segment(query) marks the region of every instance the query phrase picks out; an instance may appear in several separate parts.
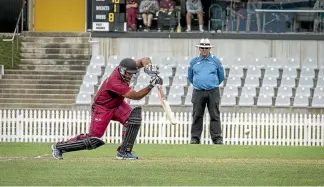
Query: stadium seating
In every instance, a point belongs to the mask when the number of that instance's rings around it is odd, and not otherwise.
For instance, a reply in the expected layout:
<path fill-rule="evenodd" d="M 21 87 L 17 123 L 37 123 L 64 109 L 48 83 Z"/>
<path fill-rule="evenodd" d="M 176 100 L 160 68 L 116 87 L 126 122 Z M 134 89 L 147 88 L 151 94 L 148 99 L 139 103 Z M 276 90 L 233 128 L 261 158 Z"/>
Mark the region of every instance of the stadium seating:
<path fill-rule="evenodd" d="M 292 97 L 292 87 L 286 86 L 282 86 L 278 88 L 278 91 L 277 95 L 280 96 Z"/>
<path fill-rule="evenodd" d="M 324 87 L 324 77 L 319 77 L 317 80 L 317 87 Z"/>
<path fill-rule="evenodd" d="M 301 96 L 310 97 L 310 89 L 307 87 L 297 87 L 296 92 L 296 96 Z"/>
<path fill-rule="evenodd" d="M 324 96 L 318 95 L 316 96 L 314 96 L 312 102 L 312 107 L 315 108 L 324 108 Z"/>
<path fill-rule="evenodd" d="M 277 87 L 278 83 L 277 82 L 277 78 L 275 77 L 264 77 L 262 86 Z"/>
<path fill-rule="evenodd" d="M 284 62 L 281 58 L 277 58 L 275 57 L 273 58 L 269 58 L 266 62 L 268 63 L 266 63 L 268 68 L 277 68 L 279 69 L 283 67 L 285 63 Z"/>
<path fill-rule="evenodd" d="M 87 105 L 91 104 L 92 100 L 91 99 L 91 95 L 86 93 L 79 93 L 76 98 L 76 104 L 83 105 Z"/>
<path fill-rule="evenodd" d="M 152 93 L 149 97 L 148 101 L 148 105 L 160 105 L 160 101 L 159 97 L 157 93 Z"/>
<path fill-rule="evenodd" d="M 305 58 L 302 65 L 303 69 L 304 67 L 307 68 L 314 68 L 314 69 L 318 67 L 317 64 L 317 59 L 315 58 Z"/>
<path fill-rule="evenodd" d="M 242 93 L 240 94 L 245 95 L 257 96 L 256 95 L 256 91 L 255 87 L 251 86 L 244 86 L 242 89 Z"/>
<path fill-rule="evenodd" d="M 87 84 L 91 84 L 95 85 L 98 84 L 98 76 L 94 75 L 89 74 L 91 75 L 86 74 L 85 76 L 84 74 L 83 83 Z"/>
<path fill-rule="evenodd" d="M 139 100 L 130 100 L 130 104 L 132 105 L 141 106 L 146 104 L 146 101 L 144 97 L 143 99 Z"/>
<path fill-rule="evenodd" d="M 186 98 L 185 99 L 184 105 L 191 106 L 192 104 L 191 100 L 192 98 L 192 94 L 187 94 Z"/>
<path fill-rule="evenodd" d="M 248 67 L 252 67 L 263 68 L 266 66 L 266 60 L 264 59 L 257 58 L 253 58 L 251 61 L 251 63 L 248 63 Z"/>
<path fill-rule="evenodd" d="M 261 106 L 265 107 L 265 106 L 269 107 L 272 106 L 272 96 L 268 95 L 266 95 L 262 94 L 258 96 L 257 106 Z"/>
<path fill-rule="evenodd" d="M 283 72 L 282 77 L 289 77 L 296 78 L 297 76 L 297 69 L 298 68 L 294 67 L 287 66 L 283 68 Z"/>
<path fill-rule="evenodd" d="M 176 76 L 187 76 L 188 72 L 188 65 L 183 65 L 179 64 L 176 68 L 176 74 L 175 72 Z"/>
<path fill-rule="evenodd" d="M 169 94 L 167 98 L 167 102 L 168 101 L 170 105 L 181 105 L 182 103 L 182 95 L 173 94 Z"/>
<path fill-rule="evenodd" d="M 257 67 L 253 66 L 252 66 L 248 68 L 247 71 L 247 76 L 245 77 L 261 77 L 261 69 Z"/>
<path fill-rule="evenodd" d="M 250 95 L 241 95 L 239 101 L 239 106 L 253 106 L 254 104 L 254 96 Z"/>
<path fill-rule="evenodd" d="M 226 82 L 226 86 L 233 86 L 238 87 L 242 86 L 242 82 L 240 77 L 228 77 Z"/>
<path fill-rule="evenodd" d="M 299 82 L 299 86 L 304 87 L 313 87 L 314 82 L 313 84 L 313 78 L 311 77 L 300 77 Z"/>
<path fill-rule="evenodd" d="M 319 69 L 318 76 L 319 77 L 324 77 L 324 67 L 322 67 Z"/>
<path fill-rule="evenodd" d="M 281 80 L 281 87 L 295 87 L 296 85 L 296 81 L 294 77 L 286 76 L 284 76 Z"/>
<path fill-rule="evenodd" d="M 221 99 L 221 106 L 235 106 L 236 104 L 236 96 L 232 95 L 223 95 Z"/>
<path fill-rule="evenodd" d="M 165 66 L 160 67 L 159 71 L 160 69 L 160 75 L 163 76 L 173 76 L 174 75 L 173 71 L 173 67 L 169 65 L 165 65 Z"/>
<path fill-rule="evenodd" d="M 238 96 L 238 88 L 233 86 L 226 86 L 224 89 L 223 95 L 231 95 Z"/>
<path fill-rule="evenodd" d="M 234 65 L 230 68 L 229 75 L 231 77 L 236 77 L 241 78 L 239 77 L 244 77 L 244 75 L 243 68 L 240 67 L 235 65 L 234 67 Z"/>
<path fill-rule="evenodd" d="M 90 64 L 93 65 L 101 66 L 105 66 L 105 60 L 103 56 L 98 56 L 100 55 L 96 56 L 93 56 L 91 59 Z"/>
<path fill-rule="evenodd" d="M 83 93 L 94 94 L 95 89 L 94 91 L 94 85 L 92 84 L 83 84 L 80 86 L 80 90 L 79 93 Z"/>
<path fill-rule="evenodd" d="M 276 97 L 275 106 L 278 107 L 290 107 L 291 105 L 291 97 L 287 95 L 279 95 Z"/>
<path fill-rule="evenodd" d="M 298 59 L 296 58 L 288 58 L 287 61 L 286 66 L 285 64 L 286 67 L 297 68 L 297 69 L 300 68 L 300 63 Z"/>
<path fill-rule="evenodd" d="M 172 85 L 187 86 L 188 84 L 188 80 L 186 76 L 174 76 L 173 79 Z"/>
<path fill-rule="evenodd" d="M 274 96 L 274 91 L 273 87 L 265 86 L 264 86 L 260 88 L 260 93 L 258 94 L 263 95 L 270 96 Z"/>
<path fill-rule="evenodd" d="M 234 66 L 239 67 L 242 69 L 242 68 L 246 68 L 248 63 L 251 59 L 246 59 L 239 57 L 234 57 L 231 61 L 230 65 L 231 67 L 229 68 L 236 67 Z"/>
<path fill-rule="evenodd" d="M 260 85 L 260 81 L 259 77 L 249 76 L 247 76 L 245 80 L 244 86 L 259 87 Z"/>
<path fill-rule="evenodd" d="M 169 57 L 165 57 L 161 58 L 159 62 L 157 63 L 162 66 L 168 65 L 167 66 L 175 67 L 177 63 L 176 64 L 176 59 L 173 57 L 167 56 Z"/>
<path fill-rule="evenodd" d="M 314 90 L 314 96 L 324 96 L 324 87 L 316 87 Z"/>
<path fill-rule="evenodd" d="M 309 105 L 309 98 L 305 96 L 299 95 L 301 96 L 295 96 L 293 106 L 296 107 L 308 107 Z"/>
<path fill-rule="evenodd" d="M 224 81 L 221 85 L 221 99 L 220 104 L 224 107 L 242 106 L 251 107 L 276 107 L 319 108 L 324 107 L 324 67 L 319 67 L 317 63 L 317 59 L 310 58 L 300 61 L 296 58 L 277 58 L 275 57 L 266 59 L 258 58 L 249 58 L 245 59 L 238 57 L 231 58 L 223 57 L 219 57 L 227 73 Z M 187 73 L 188 66 L 192 57 L 185 56 L 179 57 L 173 57 L 151 57 L 154 62 L 160 65 L 160 74 L 164 83 L 163 89 L 171 106 L 192 106 L 192 96 L 193 88 L 187 79 Z M 91 102 L 91 96 L 95 91 L 95 85 L 100 85 L 111 73 L 123 57 L 119 56 L 111 56 L 108 59 L 103 72 L 101 67 L 105 61 L 100 57 L 92 59 L 82 83 L 77 98 L 77 103 L 87 103 Z M 145 99 L 128 102 L 132 105 L 149 106 L 160 105 L 160 101 L 156 91 L 152 91 Z M 150 77 L 142 71 L 133 84 L 135 90 L 139 90 L 143 88 L 148 84 Z"/>
<path fill-rule="evenodd" d="M 185 56 L 181 56 L 183 57 L 179 57 L 177 61 L 177 64 L 180 65 L 189 65 L 192 58 L 193 57 Z"/>
<path fill-rule="evenodd" d="M 193 91 L 193 86 L 191 85 L 187 87 L 187 91 L 186 95 L 192 95 Z"/>
<path fill-rule="evenodd" d="M 275 67 L 269 67 L 265 69 L 265 72 L 264 77 L 271 77 L 278 78 L 279 76 L 279 68 Z"/>
<path fill-rule="evenodd" d="M 314 68 L 304 67 L 301 69 L 300 76 L 301 77 L 311 77 L 311 78 L 315 77 L 315 69 Z"/>
<path fill-rule="evenodd" d="M 181 85 L 174 85 L 170 87 L 169 95 L 184 95 L 184 87 Z"/>
<path fill-rule="evenodd" d="M 168 86 L 170 86 L 170 78 L 171 77 L 162 75 L 159 77 L 161 77 L 163 81 L 163 85 Z"/>

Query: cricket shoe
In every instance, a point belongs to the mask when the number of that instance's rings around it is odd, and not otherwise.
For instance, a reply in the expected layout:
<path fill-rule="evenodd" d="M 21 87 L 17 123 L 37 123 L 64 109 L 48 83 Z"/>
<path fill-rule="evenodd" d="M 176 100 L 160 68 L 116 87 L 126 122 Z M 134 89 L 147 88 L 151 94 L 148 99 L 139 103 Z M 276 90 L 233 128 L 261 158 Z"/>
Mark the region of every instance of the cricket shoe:
<path fill-rule="evenodd" d="M 117 160 L 135 160 L 139 158 L 137 156 L 130 153 L 117 152 L 116 157 Z"/>
<path fill-rule="evenodd" d="M 56 144 L 54 144 L 50 147 L 52 148 L 52 154 L 55 159 L 62 160 L 63 159 L 63 155 L 62 151 L 58 150 L 57 148 L 56 150 Z"/>
<path fill-rule="evenodd" d="M 193 138 L 190 142 L 190 144 L 200 144 L 200 140 L 194 138 L 194 140 Z"/>
<path fill-rule="evenodd" d="M 222 145 L 223 143 L 223 138 L 220 136 L 216 138 L 213 142 L 214 144 L 218 144 Z"/>

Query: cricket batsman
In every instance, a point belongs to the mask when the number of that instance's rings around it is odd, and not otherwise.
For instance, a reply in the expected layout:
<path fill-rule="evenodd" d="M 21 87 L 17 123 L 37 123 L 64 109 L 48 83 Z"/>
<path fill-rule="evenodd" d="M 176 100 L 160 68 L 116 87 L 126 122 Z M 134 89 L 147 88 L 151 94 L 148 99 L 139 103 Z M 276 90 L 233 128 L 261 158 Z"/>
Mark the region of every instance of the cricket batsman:
<path fill-rule="evenodd" d="M 156 85 L 163 85 L 163 80 L 158 76 L 159 72 L 158 67 L 153 65 L 150 58 L 144 57 L 136 61 L 130 58 L 126 58 L 121 61 L 108 78 L 104 81 L 99 90 L 95 95 L 94 102 L 92 106 L 91 123 L 89 129 L 88 134 L 82 134 L 63 142 L 59 142 L 52 145 L 52 154 L 55 159 L 63 159 L 63 153 L 82 150 L 88 150 L 95 149 L 105 144 L 100 138 L 103 136 L 110 121 L 112 120 L 120 122 L 124 126 L 123 137 L 123 141 L 117 150 L 116 159 L 122 160 L 127 159 L 138 159 L 138 157 L 132 154 L 132 150 L 141 125 L 142 117 L 142 108 L 140 107 L 131 108 L 123 99 L 128 98 L 134 100 L 139 100 L 146 96 Z M 144 72 L 151 76 L 148 86 L 138 91 L 133 90 L 129 85 L 133 77 L 135 77 L 139 72 L 139 68 L 144 68 Z"/>

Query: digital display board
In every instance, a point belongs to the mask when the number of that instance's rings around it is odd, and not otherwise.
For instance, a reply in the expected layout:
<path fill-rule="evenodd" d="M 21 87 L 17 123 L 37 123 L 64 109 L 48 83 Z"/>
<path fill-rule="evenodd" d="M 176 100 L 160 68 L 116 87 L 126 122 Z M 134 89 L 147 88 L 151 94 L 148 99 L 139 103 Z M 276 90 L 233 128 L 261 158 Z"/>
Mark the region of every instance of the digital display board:
<path fill-rule="evenodd" d="M 126 17 L 126 4 L 125 0 L 93 0 L 92 3 L 92 30 L 95 31 L 103 31 L 122 32 L 126 32 L 127 30 Z"/>

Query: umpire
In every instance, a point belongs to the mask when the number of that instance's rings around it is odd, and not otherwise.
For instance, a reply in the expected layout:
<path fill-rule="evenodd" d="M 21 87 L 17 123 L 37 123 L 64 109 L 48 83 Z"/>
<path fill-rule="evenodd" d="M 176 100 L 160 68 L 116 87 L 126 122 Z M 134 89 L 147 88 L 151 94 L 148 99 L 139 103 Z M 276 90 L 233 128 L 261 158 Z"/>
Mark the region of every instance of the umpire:
<path fill-rule="evenodd" d="M 200 140 L 203 127 L 203 118 L 206 105 L 208 109 L 210 117 L 210 132 L 211 138 L 214 144 L 223 144 L 223 139 L 221 135 L 221 126 L 219 106 L 220 101 L 220 97 L 219 86 L 224 79 L 224 70 L 220 60 L 216 57 L 210 54 L 210 49 L 213 47 L 208 39 L 203 38 L 198 45 L 195 46 L 199 48 L 200 55 L 196 57 L 191 60 L 190 65 L 188 69 L 188 79 L 193 86 L 192 100 L 193 106 L 193 111 L 192 113 L 193 119 L 191 131 L 191 144 L 200 144 Z"/>

